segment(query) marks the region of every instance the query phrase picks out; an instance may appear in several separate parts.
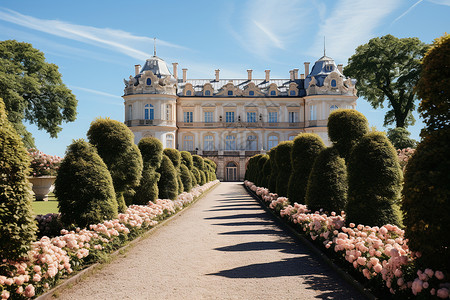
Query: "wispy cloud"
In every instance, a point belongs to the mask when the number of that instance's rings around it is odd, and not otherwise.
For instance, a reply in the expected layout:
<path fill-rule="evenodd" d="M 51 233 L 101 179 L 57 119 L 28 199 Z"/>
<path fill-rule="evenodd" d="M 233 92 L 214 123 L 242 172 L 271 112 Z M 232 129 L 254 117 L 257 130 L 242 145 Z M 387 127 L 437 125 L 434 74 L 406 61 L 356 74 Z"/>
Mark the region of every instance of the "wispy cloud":
<path fill-rule="evenodd" d="M 428 1 L 436 4 L 450 6 L 450 0 L 428 0 Z"/>
<path fill-rule="evenodd" d="M 420 0 L 418 1 L 411 6 L 403 13 L 392 22 L 391 25 L 393 24 L 409 13 L 412 9 L 425 0 Z"/>
<path fill-rule="evenodd" d="M 270 54 L 275 49 L 280 49 L 285 50 L 292 44 L 301 33 L 301 25 L 307 17 L 310 10 L 303 4 L 307 1 L 297 0 L 280 0 L 276 1 L 266 0 L 251 0 L 234 12 L 229 21 L 228 28 L 232 36 L 238 40 L 243 48 L 263 59 L 270 60 Z"/>
<path fill-rule="evenodd" d="M 136 59 L 143 60 L 151 56 L 151 52 L 147 52 L 142 49 L 153 49 L 153 38 L 142 36 L 137 36 L 125 31 L 107 28 L 100 28 L 89 26 L 73 24 L 62 21 L 41 19 L 26 15 L 24 15 L 12 10 L 4 8 L 0 8 L 0 20 L 12 23 L 21 26 L 53 35 L 89 44 L 116 51 Z M 159 46 L 186 49 L 184 47 L 158 39 L 157 42 Z"/>
<path fill-rule="evenodd" d="M 76 86 L 70 85 L 69 88 L 73 90 L 78 90 L 86 92 L 93 94 L 107 97 L 111 98 L 123 100 L 120 96 L 112 94 L 105 92 L 87 88 Z M 122 106 L 124 104 L 121 102 L 107 102 L 110 104 Z"/>
<path fill-rule="evenodd" d="M 391 0 L 363 1 L 347 0 L 340 0 L 335 4 L 335 8 L 329 14 L 324 23 L 320 25 L 319 30 L 314 43 L 308 53 L 312 56 L 317 56 L 317 53 L 321 53 L 323 49 L 323 37 L 326 36 L 327 54 L 337 60 L 341 61 L 345 61 L 354 53 L 354 49 L 361 44 L 366 43 L 373 35 L 375 29 L 382 24 L 383 20 L 395 10 L 399 5 L 399 1 Z"/>

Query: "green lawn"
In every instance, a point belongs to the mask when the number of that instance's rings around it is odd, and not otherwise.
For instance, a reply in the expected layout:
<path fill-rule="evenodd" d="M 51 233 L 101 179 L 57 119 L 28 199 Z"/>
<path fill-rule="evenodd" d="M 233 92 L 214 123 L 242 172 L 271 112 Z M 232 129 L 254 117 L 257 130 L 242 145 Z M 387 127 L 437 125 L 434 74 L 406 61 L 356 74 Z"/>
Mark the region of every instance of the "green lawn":
<path fill-rule="evenodd" d="M 43 215 L 49 213 L 58 213 L 58 202 L 53 193 L 50 193 L 48 198 L 50 199 L 47 201 L 33 201 L 32 204 L 34 215 Z"/>

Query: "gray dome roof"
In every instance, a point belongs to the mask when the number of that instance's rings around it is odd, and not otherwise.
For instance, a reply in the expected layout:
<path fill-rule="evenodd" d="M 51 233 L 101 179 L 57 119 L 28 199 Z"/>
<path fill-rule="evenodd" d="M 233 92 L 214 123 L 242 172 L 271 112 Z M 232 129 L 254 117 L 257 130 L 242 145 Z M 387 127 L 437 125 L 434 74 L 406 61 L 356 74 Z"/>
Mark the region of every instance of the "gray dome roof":
<path fill-rule="evenodd" d="M 306 77 L 305 82 L 305 88 L 307 88 L 311 79 L 313 75 L 317 82 L 317 86 L 322 86 L 324 80 L 329 74 L 333 72 L 337 72 L 341 77 L 345 76 L 339 71 L 335 62 L 332 58 L 326 56 L 322 56 L 318 61 L 316 61 L 309 75 Z"/>
<path fill-rule="evenodd" d="M 172 75 L 170 72 L 168 67 L 165 61 L 160 58 L 156 56 L 152 56 L 151 58 L 147 59 L 143 67 L 141 68 L 139 76 L 145 71 L 151 71 L 159 78 Z"/>

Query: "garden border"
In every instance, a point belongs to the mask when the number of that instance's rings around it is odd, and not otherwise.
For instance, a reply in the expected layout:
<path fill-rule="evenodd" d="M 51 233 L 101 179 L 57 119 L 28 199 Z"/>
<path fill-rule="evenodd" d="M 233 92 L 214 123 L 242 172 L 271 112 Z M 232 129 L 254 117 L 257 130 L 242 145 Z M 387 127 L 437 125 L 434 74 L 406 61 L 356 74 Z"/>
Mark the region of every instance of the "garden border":
<path fill-rule="evenodd" d="M 296 230 L 289 224 L 284 221 L 280 216 L 274 213 L 255 193 L 244 184 L 242 185 L 248 193 L 253 198 L 259 202 L 263 209 L 276 219 L 277 223 L 286 229 L 298 239 L 310 250 L 315 254 L 321 258 L 324 262 L 343 278 L 346 282 L 350 284 L 366 297 L 371 300 L 375 300 L 380 299 L 376 297 L 367 289 L 360 283 L 350 275 L 338 266 L 325 254 L 320 250 L 301 234 Z"/>
<path fill-rule="evenodd" d="M 143 233 L 134 239 L 112 253 L 108 254 L 107 258 L 102 262 L 97 262 L 80 271 L 72 276 L 62 280 L 62 282 L 51 289 L 45 293 L 37 297 L 36 300 L 46 300 L 58 298 L 60 292 L 64 290 L 72 287 L 73 285 L 78 283 L 90 276 L 107 264 L 111 263 L 121 255 L 125 254 L 125 252 L 129 250 L 136 245 L 140 241 L 149 237 L 159 228 L 166 225 L 169 221 L 173 220 L 175 216 L 179 216 L 181 212 L 183 212 L 188 209 L 194 204 L 201 199 L 218 186 L 221 182 L 220 181 L 214 185 L 204 192 L 196 199 L 190 203 L 182 209 L 160 222 L 156 225 L 147 231 Z"/>

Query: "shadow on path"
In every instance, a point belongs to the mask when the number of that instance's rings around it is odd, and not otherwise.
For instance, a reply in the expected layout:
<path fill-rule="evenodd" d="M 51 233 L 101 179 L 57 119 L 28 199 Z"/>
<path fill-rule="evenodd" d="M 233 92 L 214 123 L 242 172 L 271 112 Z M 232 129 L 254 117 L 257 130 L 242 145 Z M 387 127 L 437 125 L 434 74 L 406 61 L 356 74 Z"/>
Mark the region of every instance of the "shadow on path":
<path fill-rule="evenodd" d="M 267 229 L 264 229 L 260 230 L 247 230 L 237 231 L 223 232 L 218 234 L 221 235 L 255 235 L 259 234 L 268 235 L 275 235 L 280 236 L 278 235 L 283 234 L 283 232 L 279 230 Z"/>

